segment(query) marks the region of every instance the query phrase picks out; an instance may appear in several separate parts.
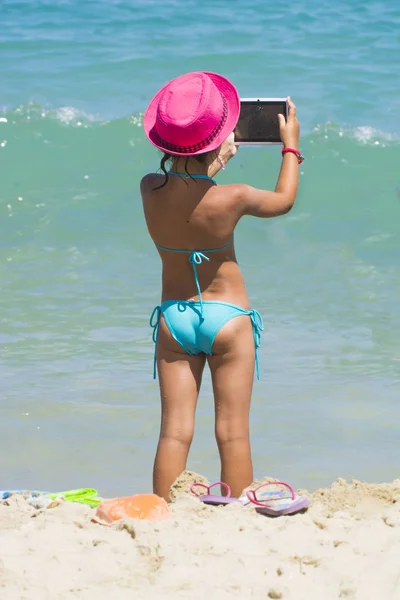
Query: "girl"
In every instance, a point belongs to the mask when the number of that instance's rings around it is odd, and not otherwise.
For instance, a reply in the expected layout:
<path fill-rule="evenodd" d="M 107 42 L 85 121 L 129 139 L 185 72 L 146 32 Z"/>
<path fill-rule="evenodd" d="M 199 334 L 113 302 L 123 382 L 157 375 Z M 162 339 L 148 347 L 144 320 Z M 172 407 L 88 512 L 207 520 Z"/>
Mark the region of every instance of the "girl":
<path fill-rule="evenodd" d="M 288 98 L 290 111 L 287 122 L 280 114 L 280 131 L 283 144 L 282 165 L 274 192 L 239 184 L 218 186 L 213 178 L 236 153 L 233 131 L 237 123 L 240 110 L 239 94 L 233 84 L 222 76 L 207 72 L 195 72 L 178 77 L 164 86 L 151 101 L 144 116 L 144 129 L 149 141 L 162 151 L 161 173 L 149 173 L 141 180 L 141 192 L 147 227 L 162 260 L 162 280 L 161 305 L 154 309 L 151 321 L 155 346 L 154 377 L 158 369 L 162 407 L 161 428 L 153 475 L 154 492 L 168 501 L 171 484 L 185 468 L 194 430 L 195 410 L 206 360 L 211 372 L 215 405 L 215 433 L 221 460 L 221 480 L 227 483 L 236 497 L 253 479 L 249 432 L 249 412 L 255 365 L 259 377 L 258 350 L 263 326 L 261 316 L 250 305 L 242 274 L 236 261 L 233 234 L 238 221 L 245 215 L 263 218 L 285 214 L 292 208 L 296 196 L 301 155 L 298 150 L 299 130 L 295 104 Z"/>

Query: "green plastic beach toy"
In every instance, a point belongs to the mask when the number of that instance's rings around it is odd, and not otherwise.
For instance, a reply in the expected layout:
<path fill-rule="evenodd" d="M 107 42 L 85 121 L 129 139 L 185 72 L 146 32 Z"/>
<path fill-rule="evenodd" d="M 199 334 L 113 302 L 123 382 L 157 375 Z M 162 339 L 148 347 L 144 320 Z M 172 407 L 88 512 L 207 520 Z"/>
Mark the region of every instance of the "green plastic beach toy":
<path fill-rule="evenodd" d="M 93 508 L 97 507 L 101 503 L 101 499 L 98 498 L 98 494 L 97 490 L 89 488 L 83 488 L 74 490 L 64 491 L 56 493 L 47 494 L 50 499 L 55 500 L 58 496 L 63 496 L 66 500 L 71 502 L 75 502 L 88 505 Z"/>

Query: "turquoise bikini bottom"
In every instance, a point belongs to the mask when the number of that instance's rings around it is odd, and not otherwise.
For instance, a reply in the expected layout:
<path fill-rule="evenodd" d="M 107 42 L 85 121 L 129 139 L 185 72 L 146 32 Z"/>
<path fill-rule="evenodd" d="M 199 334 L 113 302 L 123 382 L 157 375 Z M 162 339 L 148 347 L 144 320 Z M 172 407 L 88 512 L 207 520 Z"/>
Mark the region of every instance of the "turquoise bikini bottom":
<path fill-rule="evenodd" d="M 168 300 L 155 307 L 150 318 L 150 325 L 153 329 L 153 340 L 155 344 L 154 363 L 154 380 L 156 377 L 157 345 L 159 329 L 159 322 L 162 314 L 171 334 L 185 352 L 191 355 L 202 353 L 212 355 L 213 344 L 217 334 L 225 323 L 238 316 L 249 315 L 252 323 L 255 347 L 255 357 L 257 378 L 260 379 L 258 352 L 261 341 L 261 333 L 264 329 L 262 317 L 257 310 L 247 310 L 235 305 L 223 302 L 213 301 L 188 301 Z"/>

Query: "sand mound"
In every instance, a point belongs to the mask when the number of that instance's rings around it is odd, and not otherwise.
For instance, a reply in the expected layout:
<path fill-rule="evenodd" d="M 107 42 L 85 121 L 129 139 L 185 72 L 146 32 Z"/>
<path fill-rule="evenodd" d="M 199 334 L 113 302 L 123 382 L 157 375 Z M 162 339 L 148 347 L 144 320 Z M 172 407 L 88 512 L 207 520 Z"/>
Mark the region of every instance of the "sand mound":
<path fill-rule="evenodd" d="M 365 483 L 355 480 L 349 483 L 342 479 L 338 479 L 333 485 L 328 488 L 318 490 L 311 496 L 314 503 L 318 503 L 330 511 L 341 511 L 345 510 L 353 513 L 363 507 L 372 506 L 378 509 L 393 505 L 400 501 L 400 480 L 398 479 L 391 484 L 383 483 Z"/>
<path fill-rule="evenodd" d="M 194 472 L 184 470 L 181 474 L 175 481 L 171 487 L 169 496 L 171 502 L 175 502 L 178 498 L 187 495 L 192 495 L 190 491 L 190 486 L 194 483 L 201 483 L 208 486 L 211 483 L 204 477 Z"/>

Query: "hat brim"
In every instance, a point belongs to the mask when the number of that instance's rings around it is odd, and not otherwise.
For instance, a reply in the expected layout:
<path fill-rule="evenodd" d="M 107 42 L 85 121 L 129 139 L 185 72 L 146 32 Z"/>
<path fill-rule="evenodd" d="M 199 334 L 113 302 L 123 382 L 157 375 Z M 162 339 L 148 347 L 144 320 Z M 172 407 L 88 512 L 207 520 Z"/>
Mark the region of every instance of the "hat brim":
<path fill-rule="evenodd" d="M 143 126 L 145 134 L 151 143 L 158 148 L 166 153 L 179 156 L 192 156 L 209 152 L 218 148 L 222 143 L 234 130 L 238 122 L 240 111 L 240 98 L 236 87 L 226 78 L 218 74 L 204 71 L 203 73 L 209 76 L 218 89 L 225 100 L 227 105 L 227 118 L 225 123 L 216 137 L 208 144 L 195 152 L 178 152 L 172 151 L 164 146 L 155 128 L 157 109 L 160 97 L 169 83 L 164 86 L 159 91 L 153 98 L 144 114 L 143 121 Z"/>

